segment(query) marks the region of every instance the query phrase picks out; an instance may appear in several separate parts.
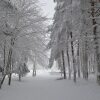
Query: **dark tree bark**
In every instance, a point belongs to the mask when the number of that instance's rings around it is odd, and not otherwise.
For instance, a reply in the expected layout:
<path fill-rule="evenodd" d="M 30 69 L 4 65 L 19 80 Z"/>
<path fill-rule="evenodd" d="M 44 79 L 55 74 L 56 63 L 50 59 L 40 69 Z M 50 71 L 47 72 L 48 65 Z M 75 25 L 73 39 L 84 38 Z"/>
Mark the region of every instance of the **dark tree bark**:
<path fill-rule="evenodd" d="M 8 73 L 8 76 L 9 80 L 8 81 L 8 85 L 11 85 L 11 80 L 12 74 L 11 70 L 12 72 L 12 63 L 11 65 L 12 61 L 12 48 L 10 48 L 8 58 L 8 65 L 7 63 L 8 71 L 7 69 Z"/>
<path fill-rule="evenodd" d="M 80 58 L 79 60 L 80 53 L 79 46 L 79 42 L 78 40 L 78 44 L 77 53 L 77 60 L 78 72 L 78 76 L 80 79 Z"/>
<path fill-rule="evenodd" d="M 6 54 L 6 39 L 4 42 L 4 58 L 3 62 L 4 60 L 4 65 L 2 73 L 2 78 L 0 82 L 0 88 L 1 88 L 6 76 L 6 71 L 5 73 L 6 69 L 6 65 L 5 67 L 6 61 L 6 56 L 5 58 Z"/>
<path fill-rule="evenodd" d="M 5 79 L 6 75 L 4 75 L 0 83 L 0 90 Z"/>
<path fill-rule="evenodd" d="M 75 64 L 74 51 L 74 46 L 73 48 L 74 44 L 73 46 L 73 41 L 71 40 L 71 47 L 72 55 L 73 67 L 74 74 L 73 77 L 74 82 L 76 82 L 76 68 Z M 71 31 L 70 34 L 71 39 L 73 38 L 72 33 Z"/>
<path fill-rule="evenodd" d="M 64 55 L 64 51 L 62 49 L 62 59 L 63 67 L 63 71 L 64 79 L 66 79 L 66 71 L 65 64 Z"/>

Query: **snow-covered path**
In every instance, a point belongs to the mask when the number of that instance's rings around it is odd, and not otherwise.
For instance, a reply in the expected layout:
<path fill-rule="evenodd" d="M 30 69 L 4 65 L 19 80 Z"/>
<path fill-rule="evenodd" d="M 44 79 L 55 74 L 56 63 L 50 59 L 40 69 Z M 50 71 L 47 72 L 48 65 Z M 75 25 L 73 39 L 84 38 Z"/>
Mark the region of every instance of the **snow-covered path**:
<path fill-rule="evenodd" d="M 18 82 L 18 80 L 14 78 L 12 81 L 12 85 L 10 87 L 8 86 L 6 81 L 5 81 L 3 86 L 1 90 L 0 91 L 0 100 L 100 100 L 100 88 L 94 81 L 90 80 L 88 82 L 79 80 L 80 81 L 76 84 L 73 83 L 73 81 L 65 80 L 55 80 L 59 77 L 55 76 L 45 75 L 47 76 L 41 75 L 43 76 L 38 76 L 34 78 L 30 77 L 23 78 L 22 81 L 23 82 Z"/>

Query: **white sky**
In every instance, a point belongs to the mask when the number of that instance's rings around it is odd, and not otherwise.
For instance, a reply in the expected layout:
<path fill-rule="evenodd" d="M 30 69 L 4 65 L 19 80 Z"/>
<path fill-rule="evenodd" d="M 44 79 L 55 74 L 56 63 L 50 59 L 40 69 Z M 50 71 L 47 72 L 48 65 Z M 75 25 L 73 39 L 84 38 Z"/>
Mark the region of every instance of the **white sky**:
<path fill-rule="evenodd" d="M 48 18 L 52 18 L 54 13 L 55 4 L 54 4 L 53 0 L 39 0 L 40 2 L 41 7 L 39 7 L 43 9 L 44 16 L 45 14 Z"/>

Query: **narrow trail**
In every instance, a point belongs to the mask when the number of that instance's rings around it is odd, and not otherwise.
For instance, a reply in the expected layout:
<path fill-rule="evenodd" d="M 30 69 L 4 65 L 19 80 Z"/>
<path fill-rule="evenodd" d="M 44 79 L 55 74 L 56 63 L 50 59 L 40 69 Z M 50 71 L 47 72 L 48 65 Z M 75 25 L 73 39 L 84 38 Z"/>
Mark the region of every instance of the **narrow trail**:
<path fill-rule="evenodd" d="M 72 80 L 57 80 L 58 76 L 48 75 L 44 75 L 40 76 L 40 75 L 36 77 L 27 77 L 23 78 L 21 82 L 20 82 L 15 78 L 12 79 L 12 83 L 11 86 L 8 86 L 7 84 L 7 80 L 5 80 L 4 84 L 1 90 L 0 91 L 0 100 L 100 100 L 97 98 L 100 98 L 100 88 L 94 81 L 90 80 L 88 82 L 80 80 L 79 81 L 78 83 L 74 84 Z"/>

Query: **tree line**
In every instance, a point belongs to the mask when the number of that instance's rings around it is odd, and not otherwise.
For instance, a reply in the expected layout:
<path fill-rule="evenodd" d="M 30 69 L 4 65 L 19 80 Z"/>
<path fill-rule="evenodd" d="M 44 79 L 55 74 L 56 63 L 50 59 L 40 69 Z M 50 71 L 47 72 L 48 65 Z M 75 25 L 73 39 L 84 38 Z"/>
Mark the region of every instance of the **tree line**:
<path fill-rule="evenodd" d="M 46 62 L 47 57 L 44 51 L 46 46 L 46 26 L 45 22 L 47 19 L 46 17 L 41 15 L 40 9 L 38 4 L 38 0 L 0 0 L 0 68 L 2 73 L 2 77 L 0 79 L 0 87 L 1 87 L 4 81 L 6 76 L 8 76 L 8 85 L 12 84 L 11 83 L 12 73 L 17 73 L 19 76 L 19 80 L 21 80 L 21 77 L 28 72 L 29 72 L 28 68 L 27 67 L 27 63 L 30 59 L 33 63 L 33 76 L 36 75 L 36 69 L 35 64 L 37 63 L 45 67 L 46 65 L 45 60 Z M 26 70 L 26 73 L 25 72 Z"/>
<path fill-rule="evenodd" d="M 97 82 L 100 86 L 100 37 L 100 25 L 100 1 L 98 0 L 54 0 L 55 4 L 56 2 L 55 12 L 53 20 L 53 25 L 51 25 L 49 31 L 50 37 L 50 41 L 47 46 L 48 49 L 51 49 L 51 55 L 49 61 L 49 67 L 51 68 L 53 64 L 54 61 L 56 61 L 58 65 L 58 68 L 62 71 L 64 78 L 65 80 L 67 76 L 65 75 L 67 74 L 69 79 L 71 79 L 72 76 L 75 83 L 77 79 L 77 77 L 82 77 L 87 80 L 88 80 L 89 75 L 93 72 L 96 76 L 97 78 Z"/>

